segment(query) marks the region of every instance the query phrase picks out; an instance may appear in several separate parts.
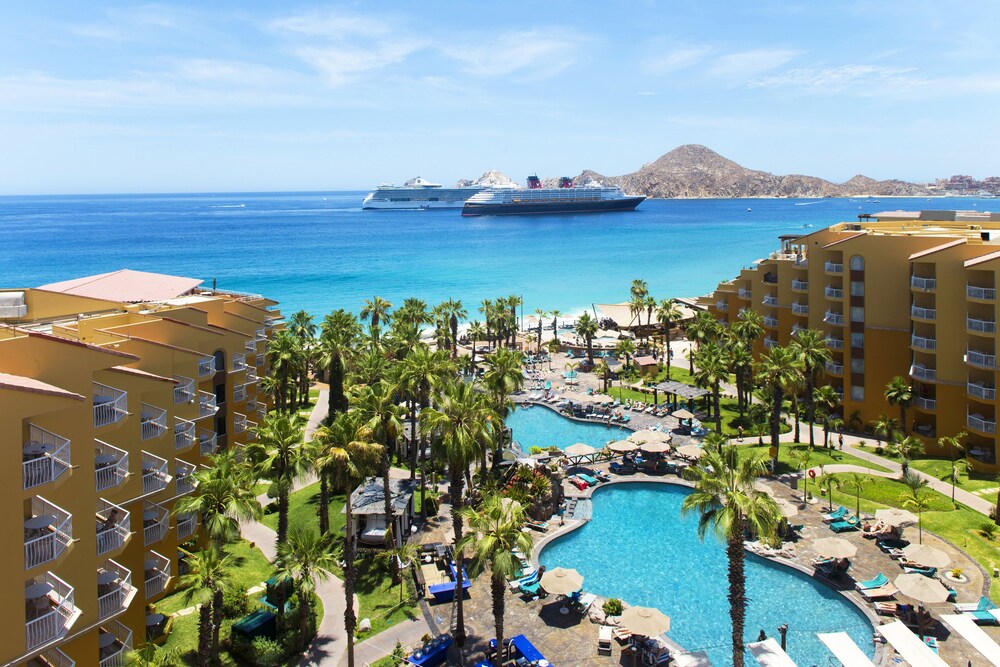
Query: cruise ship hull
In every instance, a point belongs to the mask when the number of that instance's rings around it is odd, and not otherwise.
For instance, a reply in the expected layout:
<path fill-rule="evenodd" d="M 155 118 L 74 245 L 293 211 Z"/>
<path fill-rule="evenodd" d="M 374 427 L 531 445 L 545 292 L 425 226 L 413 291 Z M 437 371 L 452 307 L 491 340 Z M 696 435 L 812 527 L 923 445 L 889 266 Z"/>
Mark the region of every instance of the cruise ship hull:
<path fill-rule="evenodd" d="M 449 201 L 369 201 L 367 200 L 362 203 L 362 209 L 399 210 L 451 209 L 460 209 L 465 205 L 465 200 Z"/>
<path fill-rule="evenodd" d="M 539 203 L 483 203 L 467 202 L 462 209 L 462 216 L 513 215 L 595 213 L 617 211 L 632 211 L 646 198 L 641 196 L 592 201 L 562 201 Z"/>

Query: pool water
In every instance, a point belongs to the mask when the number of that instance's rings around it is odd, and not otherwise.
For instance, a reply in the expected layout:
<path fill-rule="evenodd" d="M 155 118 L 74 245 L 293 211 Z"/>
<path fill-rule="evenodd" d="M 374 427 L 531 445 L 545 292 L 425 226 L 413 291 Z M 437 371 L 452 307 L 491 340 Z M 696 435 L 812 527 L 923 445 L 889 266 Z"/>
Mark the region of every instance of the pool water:
<path fill-rule="evenodd" d="M 600 448 L 610 441 L 625 438 L 632 432 L 617 425 L 610 426 L 594 423 L 581 422 L 564 417 L 545 407 L 536 406 L 529 408 L 518 408 L 507 418 L 506 423 L 512 430 L 514 440 L 518 442 L 526 452 L 533 446 L 544 447 L 555 446 L 562 449 L 577 443 L 584 443 Z"/>
<path fill-rule="evenodd" d="M 726 556 L 723 541 L 709 534 L 703 542 L 697 535 L 698 513 L 680 516 L 681 503 L 690 490 L 679 486 L 650 483 L 628 483 L 596 488 L 592 520 L 579 529 L 550 543 L 540 554 L 540 563 L 548 568 L 560 566 L 574 568 L 584 576 L 584 589 L 605 597 L 618 597 L 632 605 L 657 607 L 671 618 L 670 637 L 687 650 L 706 650 L 714 666 L 732 666 Z M 873 653 L 872 626 L 860 610 L 831 589 L 790 568 L 747 554 L 746 566 L 748 609 L 745 629 L 747 642 L 756 641 L 761 629 L 777 639 L 777 626 L 788 623 L 787 652 L 799 666 L 838 664 L 814 633 L 844 631 L 871 657 Z M 746 664 L 757 664 L 748 652 Z"/>

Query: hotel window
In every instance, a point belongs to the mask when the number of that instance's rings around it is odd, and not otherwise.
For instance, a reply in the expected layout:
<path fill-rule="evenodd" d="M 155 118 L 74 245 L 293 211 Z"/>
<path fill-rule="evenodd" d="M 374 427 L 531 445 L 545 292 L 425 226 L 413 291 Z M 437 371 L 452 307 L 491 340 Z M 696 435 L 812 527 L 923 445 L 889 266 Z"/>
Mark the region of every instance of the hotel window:
<path fill-rule="evenodd" d="M 850 312 L 850 318 L 852 322 L 864 322 L 864 307 L 851 307 Z"/>
<path fill-rule="evenodd" d="M 864 297 L 864 281 L 851 281 L 850 286 L 850 295 L 856 297 Z"/>
<path fill-rule="evenodd" d="M 864 358 L 851 358 L 851 369 L 852 373 L 860 374 L 864 372 Z"/>
<path fill-rule="evenodd" d="M 851 400 L 860 402 L 864 400 L 864 387 L 859 385 L 852 385 L 850 390 L 850 394 Z"/>
<path fill-rule="evenodd" d="M 864 271 L 864 261 L 863 257 L 855 255 L 851 257 L 850 262 L 850 269 L 853 271 Z"/>
<path fill-rule="evenodd" d="M 852 348 L 864 348 L 864 333 L 851 333 L 851 344 Z"/>

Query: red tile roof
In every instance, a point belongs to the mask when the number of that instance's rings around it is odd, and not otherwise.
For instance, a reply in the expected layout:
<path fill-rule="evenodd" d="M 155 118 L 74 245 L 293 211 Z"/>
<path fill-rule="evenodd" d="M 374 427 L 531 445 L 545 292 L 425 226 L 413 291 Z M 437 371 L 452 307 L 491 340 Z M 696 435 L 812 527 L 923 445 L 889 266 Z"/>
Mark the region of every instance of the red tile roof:
<path fill-rule="evenodd" d="M 4 373 L 0 373 L 0 389 L 7 389 L 67 398 L 75 400 L 84 400 L 84 396 L 32 378 Z"/>
<path fill-rule="evenodd" d="M 117 271 L 43 285 L 39 289 L 80 296 L 130 303 L 169 300 L 189 293 L 200 285 L 203 281 L 198 279 L 123 269 Z"/>

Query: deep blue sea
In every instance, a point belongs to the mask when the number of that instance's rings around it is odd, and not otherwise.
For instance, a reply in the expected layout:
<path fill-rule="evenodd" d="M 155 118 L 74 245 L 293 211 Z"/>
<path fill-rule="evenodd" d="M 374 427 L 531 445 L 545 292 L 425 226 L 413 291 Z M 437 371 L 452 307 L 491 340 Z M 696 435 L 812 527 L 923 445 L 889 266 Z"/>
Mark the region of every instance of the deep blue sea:
<path fill-rule="evenodd" d="M 634 212 L 584 215 L 462 218 L 458 210 L 422 211 L 366 211 L 359 208 L 364 192 L 0 197 L 0 287 L 31 287 L 63 279 L 128 268 L 201 278 L 222 288 L 261 293 L 279 300 L 285 314 L 302 308 L 318 316 L 340 306 L 357 312 L 364 300 L 376 294 L 395 303 L 413 295 L 433 304 L 448 298 L 460 298 L 472 312 L 482 299 L 514 294 L 523 296 L 526 315 L 536 308 L 574 312 L 598 303 L 624 301 L 633 278 L 644 278 L 657 298 L 701 295 L 777 247 L 777 235 L 806 231 L 882 210 L 931 208 L 998 209 L 1000 202 L 974 199 L 886 199 L 877 204 L 864 199 L 648 200 Z"/>

